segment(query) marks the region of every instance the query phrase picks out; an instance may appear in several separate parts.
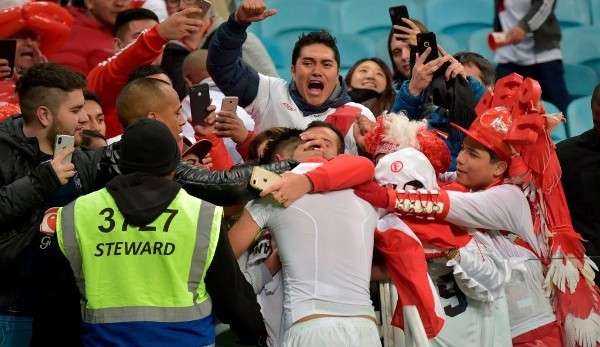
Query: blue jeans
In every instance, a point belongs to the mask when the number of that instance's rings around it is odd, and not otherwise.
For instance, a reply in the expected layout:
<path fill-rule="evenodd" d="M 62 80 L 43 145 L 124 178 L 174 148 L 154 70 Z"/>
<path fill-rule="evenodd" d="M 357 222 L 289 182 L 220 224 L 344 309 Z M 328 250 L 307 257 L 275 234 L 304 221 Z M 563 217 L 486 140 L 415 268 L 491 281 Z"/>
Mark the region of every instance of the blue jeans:
<path fill-rule="evenodd" d="M 30 317 L 0 315 L 0 347 L 28 347 L 30 343 L 32 331 L 32 318 Z"/>

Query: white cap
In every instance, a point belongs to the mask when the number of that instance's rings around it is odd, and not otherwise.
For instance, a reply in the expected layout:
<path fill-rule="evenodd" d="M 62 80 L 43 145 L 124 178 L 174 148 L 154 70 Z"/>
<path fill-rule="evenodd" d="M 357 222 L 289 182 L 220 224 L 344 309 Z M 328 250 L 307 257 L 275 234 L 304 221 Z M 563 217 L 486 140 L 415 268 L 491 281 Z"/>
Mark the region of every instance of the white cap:
<path fill-rule="evenodd" d="M 437 190 L 438 186 L 435 171 L 433 167 L 425 155 L 421 152 L 411 147 L 401 149 L 397 151 L 386 155 L 380 159 L 375 169 L 375 179 L 380 184 L 395 184 L 397 190 L 403 190 L 406 183 L 416 180 L 423 184 L 423 188 L 429 190 Z"/>

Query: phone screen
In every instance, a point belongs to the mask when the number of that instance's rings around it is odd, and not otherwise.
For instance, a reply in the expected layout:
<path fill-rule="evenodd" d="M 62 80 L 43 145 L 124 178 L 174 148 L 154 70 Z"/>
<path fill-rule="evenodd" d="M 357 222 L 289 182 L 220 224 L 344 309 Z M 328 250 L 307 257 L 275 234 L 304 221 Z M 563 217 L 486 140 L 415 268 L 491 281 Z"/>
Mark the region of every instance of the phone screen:
<path fill-rule="evenodd" d="M 189 91 L 190 99 L 190 105 L 192 116 L 192 120 L 194 124 L 198 124 L 202 122 L 208 115 L 206 108 L 210 105 L 210 101 L 209 88 L 208 84 L 202 83 L 204 84 L 200 84 L 192 86 Z"/>
<path fill-rule="evenodd" d="M 0 40 L 0 59 L 6 59 L 11 69 L 12 69 L 10 77 L 12 77 L 14 70 L 15 65 L 16 45 L 16 40 L 12 39 L 7 39 L 5 40 Z"/>
<path fill-rule="evenodd" d="M 393 25 L 397 25 L 405 27 L 408 27 L 408 24 L 403 21 L 402 18 L 409 18 L 408 10 L 406 6 L 402 5 L 399 6 L 391 7 L 389 9 L 390 20 L 391 19 Z"/>
<path fill-rule="evenodd" d="M 431 47 L 431 51 L 425 62 L 426 63 L 438 58 L 439 55 L 435 33 L 431 32 L 421 33 L 417 34 L 417 45 L 418 53 L 421 54 L 429 47 Z"/>

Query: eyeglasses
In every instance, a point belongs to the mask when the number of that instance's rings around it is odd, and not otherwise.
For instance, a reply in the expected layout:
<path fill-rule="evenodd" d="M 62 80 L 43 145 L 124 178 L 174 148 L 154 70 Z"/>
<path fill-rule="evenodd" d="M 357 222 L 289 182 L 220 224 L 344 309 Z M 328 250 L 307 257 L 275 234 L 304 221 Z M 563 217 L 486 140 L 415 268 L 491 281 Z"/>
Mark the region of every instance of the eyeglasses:
<path fill-rule="evenodd" d="M 169 6 L 177 6 L 181 4 L 179 3 L 183 3 L 185 5 L 196 5 L 198 1 L 196 0 L 166 0 L 166 4 Z"/>

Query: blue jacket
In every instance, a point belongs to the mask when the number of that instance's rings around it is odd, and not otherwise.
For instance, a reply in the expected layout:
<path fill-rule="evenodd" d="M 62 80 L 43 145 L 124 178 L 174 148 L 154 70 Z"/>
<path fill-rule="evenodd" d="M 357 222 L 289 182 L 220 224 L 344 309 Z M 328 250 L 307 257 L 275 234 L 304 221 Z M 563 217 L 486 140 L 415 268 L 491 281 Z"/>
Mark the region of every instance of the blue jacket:
<path fill-rule="evenodd" d="M 392 112 L 397 112 L 401 111 L 405 112 L 409 119 L 416 120 L 427 119 L 429 127 L 447 132 L 449 124 L 448 119 L 435 111 L 425 115 L 425 97 L 424 93 L 418 96 L 411 96 L 408 88 L 409 80 L 405 80 L 396 91 L 396 95 L 392 108 Z M 451 153 L 452 162 L 449 170 L 454 171 L 456 167 L 456 158 L 461 149 L 463 137 L 450 134 L 446 141 Z M 469 75 L 467 79 L 469 87 L 473 92 L 475 99 L 478 100 L 484 95 L 485 87 L 479 81 Z"/>

